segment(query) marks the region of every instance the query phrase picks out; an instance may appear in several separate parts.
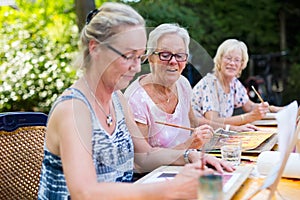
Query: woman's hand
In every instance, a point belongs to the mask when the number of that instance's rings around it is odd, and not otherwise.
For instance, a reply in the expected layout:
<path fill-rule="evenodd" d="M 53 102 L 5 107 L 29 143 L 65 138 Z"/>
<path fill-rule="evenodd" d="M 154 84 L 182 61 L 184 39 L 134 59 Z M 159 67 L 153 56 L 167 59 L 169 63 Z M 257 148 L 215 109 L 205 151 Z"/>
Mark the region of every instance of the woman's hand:
<path fill-rule="evenodd" d="M 168 192 L 170 200 L 171 199 L 197 199 L 198 179 L 201 176 L 210 174 L 214 173 L 212 169 L 205 168 L 204 170 L 201 170 L 201 163 L 199 162 L 198 162 L 190 164 L 186 164 L 183 169 L 179 172 L 173 180 L 169 182 L 170 188 Z"/>
<path fill-rule="evenodd" d="M 229 172 L 231 172 L 235 170 L 235 167 L 233 166 L 229 163 L 213 156 L 212 155 L 204 154 L 203 160 L 204 164 L 205 165 L 209 165 L 214 168 L 215 168 L 215 170 L 221 173 L 223 173 L 224 169 Z M 199 162 L 199 159 L 201 163 L 201 152 L 191 151 L 189 154 L 189 160 L 193 163 Z"/>
<path fill-rule="evenodd" d="M 254 125 L 250 124 L 244 124 L 246 125 L 235 126 L 231 126 L 231 128 L 233 131 L 242 132 L 257 131 L 260 129 Z"/>
<path fill-rule="evenodd" d="M 269 105 L 269 111 L 272 113 L 276 113 L 283 109 L 284 107 L 275 106 L 271 105 L 270 107 Z"/>
<path fill-rule="evenodd" d="M 190 138 L 188 141 L 189 142 L 189 146 L 186 148 L 193 149 L 198 149 L 202 147 L 203 145 L 204 144 L 208 142 L 213 136 L 213 131 L 214 131 L 212 127 L 208 125 L 203 125 L 194 129 Z"/>
<path fill-rule="evenodd" d="M 269 106 L 268 102 L 262 102 L 264 103 L 255 104 L 255 106 L 249 114 L 250 119 L 251 117 L 251 122 L 253 121 L 262 119 L 266 114 L 268 111 L 269 113 Z"/>

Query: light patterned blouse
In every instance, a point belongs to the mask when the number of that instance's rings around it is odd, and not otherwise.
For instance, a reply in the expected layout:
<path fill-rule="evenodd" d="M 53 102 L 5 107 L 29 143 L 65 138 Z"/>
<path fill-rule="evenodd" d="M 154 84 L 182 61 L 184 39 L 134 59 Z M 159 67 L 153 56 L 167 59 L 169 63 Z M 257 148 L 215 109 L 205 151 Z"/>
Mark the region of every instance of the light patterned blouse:
<path fill-rule="evenodd" d="M 209 73 L 204 77 L 195 85 L 193 89 L 192 106 L 197 117 L 203 116 L 206 112 L 211 111 L 215 111 L 219 113 L 219 117 L 231 117 L 233 114 L 234 108 L 242 107 L 245 103 L 249 101 L 249 97 L 248 97 L 246 89 L 238 79 L 234 78 L 230 83 L 230 93 L 225 93 L 220 83 L 217 78 L 214 74 Z"/>

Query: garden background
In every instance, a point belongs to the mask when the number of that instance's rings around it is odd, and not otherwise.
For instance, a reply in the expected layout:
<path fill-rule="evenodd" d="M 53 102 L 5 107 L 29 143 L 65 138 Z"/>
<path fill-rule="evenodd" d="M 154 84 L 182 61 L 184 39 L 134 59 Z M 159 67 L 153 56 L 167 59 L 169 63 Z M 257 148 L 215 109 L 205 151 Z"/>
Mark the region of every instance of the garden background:
<path fill-rule="evenodd" d="M 87 11 L 99 6 L 106 1 L 92 0 L 63 0 L 59 1 L 43 0 L 15 0 L 16 6 L 0 6 L 0 112 L 13 111 L 35 111 L 48 112 L 52 103 L 63 90 L 71 85 L 76 78 L 76 71 L 72 66 L 72 60 L 77 52 L 77 43 L 80 31 Z M 299 22 L 300 16 L 300 2 L 296 0 L 231 0 L 225 1 L 213 0 L 209 1 L 201 0 L 142 0 L 138 1 L 121 1 L 131 5 L 146 19 L 147 27 L 154 27 L 161 23 L 170 22 L 175 22 L 187 28 L 192 38 L 204 47 L 210 56 L 213 57 L 219 44 L 227 38 L 234 38 L 244 41 L 248 46 L 250 56 L 266 56 L 284 52 L 283 56 L 277 56 L 271 59 L 272 73 L 280 80 L 280 84 L 283 90 L 280 94 L 282 98 L 281 104 L 284 105 L 294 100 L 300 100 L 300 84 L 299 80 L 300 74 L 300 26 Z M 246 69 L 241 78 L 243 83 L 253 72 Z"/>

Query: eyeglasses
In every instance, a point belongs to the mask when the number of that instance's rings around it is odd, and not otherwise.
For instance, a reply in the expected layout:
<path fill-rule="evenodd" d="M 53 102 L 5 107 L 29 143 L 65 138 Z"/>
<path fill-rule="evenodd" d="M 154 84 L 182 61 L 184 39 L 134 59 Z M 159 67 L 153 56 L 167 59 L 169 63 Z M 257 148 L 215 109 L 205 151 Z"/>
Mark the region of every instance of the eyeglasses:
<path fill-rule="evenodd" d="M 127 61 L 132 61 L 130 62 L 138 61 L 142 64 L 143 63 L 147 60 L 147 55 L 143 54 L 144 55 L 136 56 L 136 55 L 132 53 L 133 54 L 126 55 L 122 53 L 121 52 L 110 45 L 108 44 L 105 45 L 105 46 L 116 53 L 117 54 L 124 58 Z"/>
<path fill-rule="evenodd" d="M 223 58 L 225 62 L 230 63 L 233 61 L 235 64 L 239 64 L 243 61 L 239 58 L 234 58 L 226 56 L 223 57 Z"/>
<path fill-rule="evenodd" d="M 170 61 L 172 58 L 173 56 L 177 62 L 185 62 L 187 60 L 188 54 L 184 53 L 180 53 L 174 54 L 170 52 L 153 52 L 153 54 L 158 55 L 160 60 L 163 61 Z"/>
<path fill-rule="evenodd" d="M 88 25 L 94 16 L 98 14 L 99 12 L 99 10 L 97 9 L 93 9 L 95 10 L 90 11 L 87 16 L 86 19 L 86 25 Z"/>

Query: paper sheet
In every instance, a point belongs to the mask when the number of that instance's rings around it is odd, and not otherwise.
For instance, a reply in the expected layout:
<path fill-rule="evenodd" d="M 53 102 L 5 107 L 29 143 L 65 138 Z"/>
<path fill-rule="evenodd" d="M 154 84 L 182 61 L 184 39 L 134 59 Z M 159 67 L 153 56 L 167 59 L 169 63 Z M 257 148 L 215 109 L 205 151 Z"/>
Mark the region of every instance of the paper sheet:
<path fill-rule="evenodd" d="M 285 157 L 289 156 L 290 152 L 288 152 L 289 149 L 292 143 L 292 140 L 295 133 L 296 124 L 296 120 L 298 107 L 296 100 L 290 104 L 284 109 L 277 113 L 276 118 L 278 122 L 278 142 L 280 158 L 279 159 L 278 165 L 273 166 L 273 167 L 265 180 L 263 185 L 261 189 L 269 188 L 270 186 L 274 184 L 276 180 L 280 179 L 282 174 L 279 174 L 280 169 L 281 167 L 286 165 L 287 164 L 283 162 L 285 158 Z"/>

